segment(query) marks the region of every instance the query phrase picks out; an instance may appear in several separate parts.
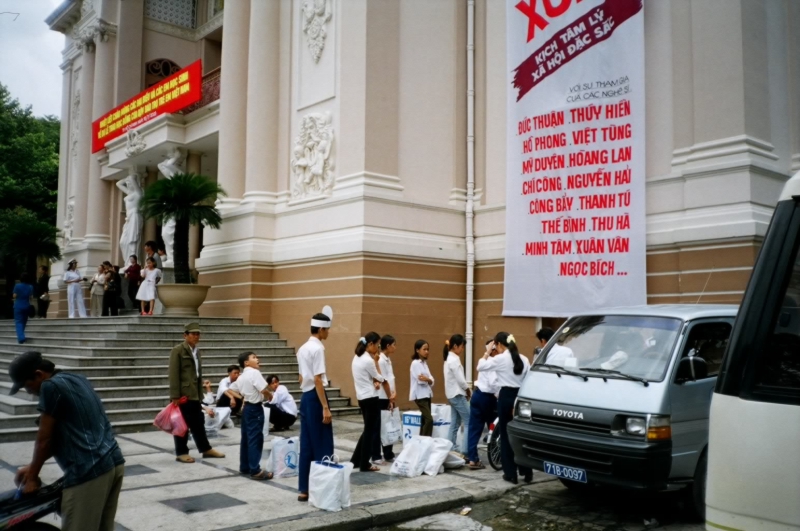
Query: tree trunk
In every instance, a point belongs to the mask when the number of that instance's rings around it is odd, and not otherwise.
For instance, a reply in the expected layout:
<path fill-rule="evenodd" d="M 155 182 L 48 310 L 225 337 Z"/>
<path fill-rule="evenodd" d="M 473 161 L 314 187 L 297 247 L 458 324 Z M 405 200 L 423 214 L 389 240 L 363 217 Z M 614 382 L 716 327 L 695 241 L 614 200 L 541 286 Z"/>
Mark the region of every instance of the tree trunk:
<path fill-rule="evenodd" d="M 189 224 L 188 220 L 177 219 L 176 223 L 174 241 L 174 264 L 175 280 L 176 284 L 191 284 L 191 277 L 189 263 Z"/>

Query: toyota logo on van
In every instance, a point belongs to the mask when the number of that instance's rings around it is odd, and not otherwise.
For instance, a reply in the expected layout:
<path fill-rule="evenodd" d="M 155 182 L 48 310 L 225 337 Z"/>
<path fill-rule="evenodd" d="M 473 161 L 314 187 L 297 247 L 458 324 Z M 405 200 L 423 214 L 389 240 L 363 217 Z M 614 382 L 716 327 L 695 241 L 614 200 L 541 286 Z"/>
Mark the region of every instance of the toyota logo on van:
<path fill-rule="evenodd" d="M 553 408 L 553 415 L 559 417 L 565 417 L 571 419 L 583 420 L 584 418 L 582 412 Z"/>

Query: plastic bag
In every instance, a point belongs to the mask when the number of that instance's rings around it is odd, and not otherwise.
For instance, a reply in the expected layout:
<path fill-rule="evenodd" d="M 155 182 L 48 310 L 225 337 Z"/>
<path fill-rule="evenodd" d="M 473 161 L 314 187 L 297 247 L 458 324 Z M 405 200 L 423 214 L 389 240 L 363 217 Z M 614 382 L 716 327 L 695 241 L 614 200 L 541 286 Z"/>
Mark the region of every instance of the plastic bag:
<path fill-rule="evenodd" d="M 446 469 L 455 469 L 460 468 L 466 465 L 466 460 L 457 456 L 452 453 L 448 453 L 442 466 Z"/>
<path fill-rule="evenodd" d="M 443 404 L 433 404 L 431 407 L 431 414 L 433 418 L 433 426 L 432 437 L 448 439 L 451 422 L 451 406 Z"/>
<path fill-rule="evenodd" d="M 438 438 L 432 438 L 432 447 L 426 466 L 425 464 L 424 473 L 430 476 L 438 475 L 440 467 L 442 467 L 452 447 L 452 442 L 446 439 Z"/>
<path fill-rule="evenodd" d="M 271 457 L 272 461 L 272 470 L 275 478 L 280 478 L 293 477 L 298 475 L 299 455 L 300 448 L 299 437 L 293 437 L 289 438 L 277 438 L 273 440 L 272 445 Z"/>
<path fill-rule="evenodd" d="M 353 467 L 352 463 L 339 464 L 332 461 L 329 456 L 320 461 L 316 461 L 311 464 L 309 479 L 309 502 L 312 506 L 329 511 L 339 511 L 350 504 L 349 487 L 349 477 Z M 343 505 L 345 500 L 348 505 Z"/>
<path fill-rule="evenodd" d="M 391 475 L 406 477 L 416 477 L 422 474 L 428 462 L 433 444 L 433 440 L 425 435 L 413 438 L 405 444 L 401 453 L 397 456 L 392 464 L 390 471 Z"/>
<path fill-rule="evenodd" d="M 264 424 L 262 430 L 263 435 L 265 440 L 269 437 L 269 428 L 270 424 L 269 422 L 271 410 L 267 407 L 263 405 L 264 415 Z"/>
<path fill-rule="evenodd" d="M 175 436 L 182 437 L 186 435 L 188 427 L 178 406 L 170 402 L 156 417 L 153 424 L 160 429 Z"/>
<path fill-rule="evenodd" d="M 403 432 L 401 423 L 399 410 L 396 408 L 391 411 L 381 410 L 381 423 L 380 434 L 382 446 L 388 446 L 402 441 Z"/>

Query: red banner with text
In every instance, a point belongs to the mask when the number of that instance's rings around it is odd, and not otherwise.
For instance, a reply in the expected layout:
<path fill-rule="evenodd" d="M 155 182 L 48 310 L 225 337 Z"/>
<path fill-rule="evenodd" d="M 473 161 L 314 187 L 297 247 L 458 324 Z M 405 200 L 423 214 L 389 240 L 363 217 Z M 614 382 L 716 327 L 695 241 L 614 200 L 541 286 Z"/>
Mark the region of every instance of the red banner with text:
<path fill-rule="evenodd" d="M 644 24 L 642 0 L 507 0 L 508 122 L 505 289 L 503 316 L 563 317 L 595 309 L 646 303 L 645 243 L 645 153 Z"/>
<path fill-rule="evenodd" d="M 102 116 L 92 124 L 92 154 L 104 148 L 106 144 L 130 130 L 143 124 L 163 114 L 175 113 L 199 101 L 202 95 L 202 62 L 198 60 L 185 68 L 155 84 Z"/>

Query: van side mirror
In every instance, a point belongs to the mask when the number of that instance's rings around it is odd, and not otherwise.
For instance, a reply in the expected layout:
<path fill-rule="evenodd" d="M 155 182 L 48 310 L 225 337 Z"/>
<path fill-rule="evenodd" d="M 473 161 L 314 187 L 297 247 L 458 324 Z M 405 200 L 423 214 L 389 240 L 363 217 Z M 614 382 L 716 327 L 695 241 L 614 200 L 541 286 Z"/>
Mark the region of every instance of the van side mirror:
<path fill-rule="evenodd" d="M 681 359 L 679 363 L 676 378 L 676 383 L 681 384 L 690 381 L 694 381 L 706 378 L 708 377 L 708 366 L 706 362 L 703 358 L 696 356 L 689 356 Z"/>

